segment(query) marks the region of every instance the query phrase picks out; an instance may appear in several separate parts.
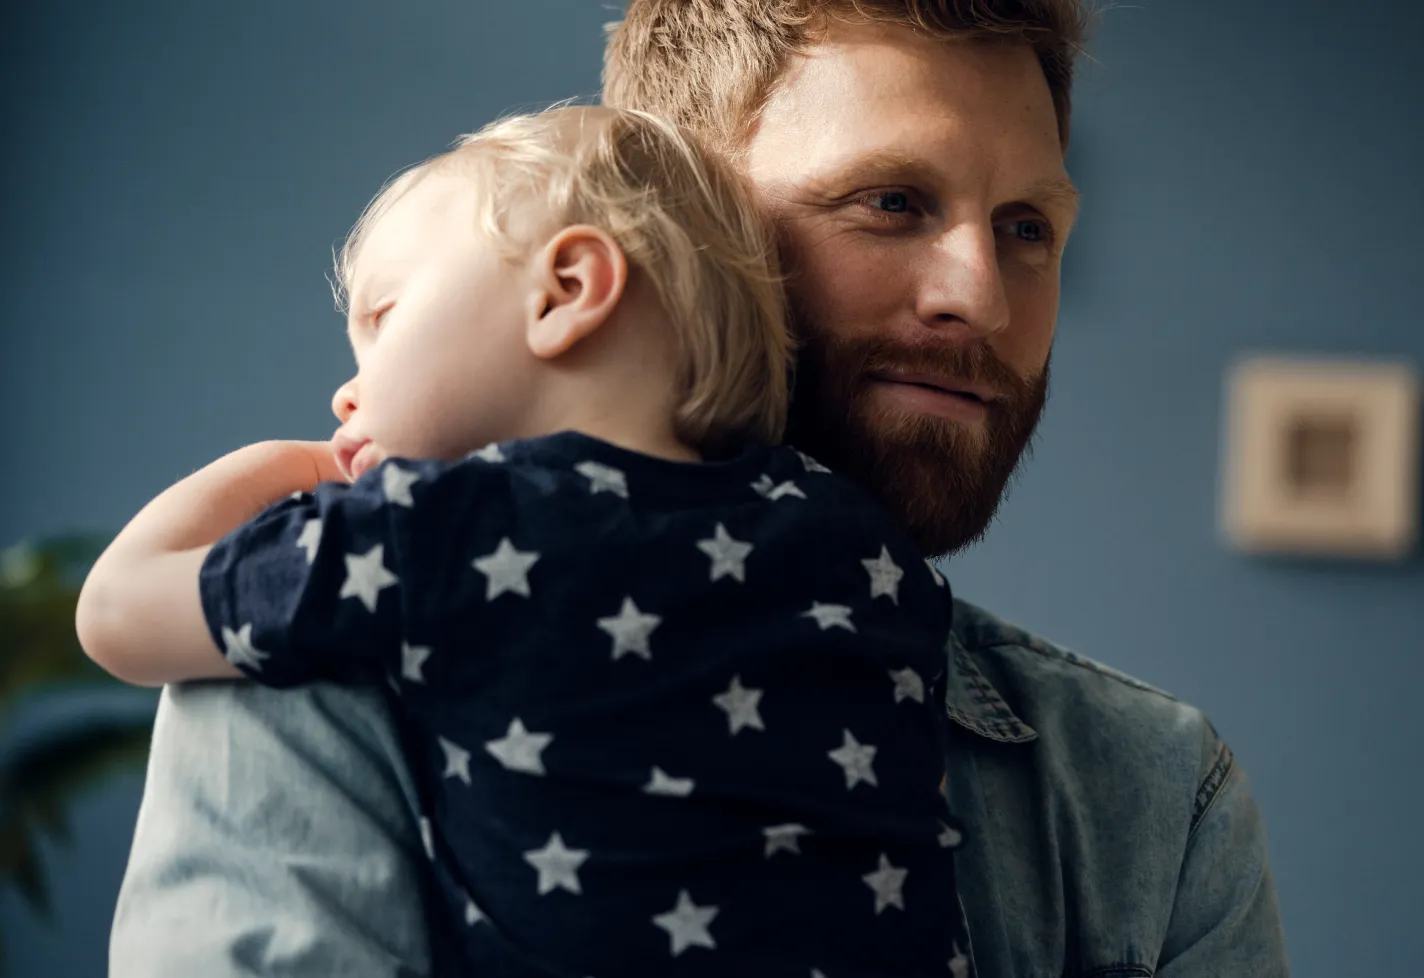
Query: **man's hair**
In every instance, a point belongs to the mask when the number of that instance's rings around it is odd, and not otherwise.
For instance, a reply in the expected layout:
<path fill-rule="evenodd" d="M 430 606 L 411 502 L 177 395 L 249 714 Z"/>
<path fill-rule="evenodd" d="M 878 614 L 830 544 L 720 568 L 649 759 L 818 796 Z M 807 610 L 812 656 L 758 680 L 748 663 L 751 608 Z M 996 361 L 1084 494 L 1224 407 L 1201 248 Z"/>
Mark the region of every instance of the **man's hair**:
<path fill-rule="evenodd" d="M 453 173 L 468 180 L 475 200 L 472 226 L 490 239 L 509 260 L 518 261 L 562 227 L 588 223 L 614 238 L 629 263 L 630 281 L 641 275 L 661 303 L 671 329 L 676 361 L 675 431 L 683 442 L 710 454 L 723 454 L 748 441 L 772 445 L 781 439 L 786 422 L 791 348 L 773 230 L 758 209 L 742 177 L 670 123 L 645 112 L 562 105 L 539 113 L 507 117 L 459 139 L 452 150 L 403 172 L 379 193 L 359 218 L 337 255 L 337 299 L 344 305 L 357 256 L 372 227 L 417 182 L 433 172 Z"/>
<path fill-rule="evenodd" d="M 947 40 L 1009 41 L 1030 45 L 1038 57 L 1055 106 L 1061 145 L 1066 149 L 1070 129 L 1073 64 L 1084 43 L 1090 19 L 1085 0 L 629 0 L 624 20 L 608 25 L 603 74 L 603 103 L 653 112 L 689 129 L 718 151 L 732 156 L 746 147 L 767 100 L 784 71 L 788 57 L 816 42 L 836 22 L 881 23 L 904 26 Z"/>

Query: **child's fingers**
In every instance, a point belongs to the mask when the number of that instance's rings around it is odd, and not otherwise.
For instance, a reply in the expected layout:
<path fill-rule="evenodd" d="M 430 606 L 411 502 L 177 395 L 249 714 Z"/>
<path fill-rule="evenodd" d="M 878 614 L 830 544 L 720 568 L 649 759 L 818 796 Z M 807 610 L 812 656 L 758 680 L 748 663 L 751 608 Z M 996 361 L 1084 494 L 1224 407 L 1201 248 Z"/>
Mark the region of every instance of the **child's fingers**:
<path fill-rule="evenodd" d="M 349 481 L 339 465 L 332 444 L 328 441 L 296 442 L 311 460 L 316 474 L 314 485 L 321 482 L 340 482 L 344 483 Z"/>

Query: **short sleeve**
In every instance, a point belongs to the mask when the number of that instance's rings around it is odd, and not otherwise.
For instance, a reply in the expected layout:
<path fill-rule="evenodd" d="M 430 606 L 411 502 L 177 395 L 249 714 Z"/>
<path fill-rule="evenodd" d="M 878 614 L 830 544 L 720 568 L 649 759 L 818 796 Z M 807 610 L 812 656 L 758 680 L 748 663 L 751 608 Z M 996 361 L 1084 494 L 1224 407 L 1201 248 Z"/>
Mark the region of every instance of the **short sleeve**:
<path fill-rule="evenodd" d="M 415 565 L 445 566 L 450 551 L 461 544 L 438 509 L 453 499 L 476 505 L 463 508 L 479 512 L 478 500 L 500 481 L 490 465 L 473 458 L 461 463 L 421 462 L 391 459 L 352 484 L 323 483 L 313 493 L 296 495 L 272 507 L 220 540 L 209 553 L 200 574 L 201 601 L 211 636 L 230 664 L 265 686 L 288 687 L 320 680 L 355 681 L 378 678 L 399 668 L 402 645 L 412 628 L 405 585 L 420 575 Z"/>

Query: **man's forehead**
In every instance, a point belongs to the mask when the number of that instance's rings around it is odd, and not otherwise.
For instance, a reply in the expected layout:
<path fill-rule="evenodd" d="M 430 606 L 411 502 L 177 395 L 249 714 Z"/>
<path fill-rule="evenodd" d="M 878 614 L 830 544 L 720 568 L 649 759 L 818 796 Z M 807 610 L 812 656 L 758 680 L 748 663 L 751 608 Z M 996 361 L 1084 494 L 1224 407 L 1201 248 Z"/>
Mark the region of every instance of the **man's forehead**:
<path fill-rule="evenodd" d="M 859 103 L 904 102 L 921 112 L 940 114 L 947 109 L 963 112 L 977 107 L 1014 108 L 1021 112 L 1045 114 L 1056 134 L 1056 120 L 1048 84 L 1033 48 L 1025 43 L 941 38 L 896 25 L 838 24 L 789 60 L 784 73 L 770 94 L 770 101 L 792 93 L 802 105 L 818 101 L 833 104 L 853 99 Z"/>
<path fill-rule="evenodd" d="M 897 27 L 841 25 L 793 59 L 766 104 L 747 152 L 752 176 L 764 185 L 834 178 L 839 171 L 862 164 L 883 171 L 895 163 L 932 170 L 939 176 L 974 168 L 981 176 L 991 172 L 1011 184 L 1056 185 L 1056 191 L 1072 194 L 1064 172 L 1053 100 L 1032 48 L 1026 45 L 942 40 Z"/>

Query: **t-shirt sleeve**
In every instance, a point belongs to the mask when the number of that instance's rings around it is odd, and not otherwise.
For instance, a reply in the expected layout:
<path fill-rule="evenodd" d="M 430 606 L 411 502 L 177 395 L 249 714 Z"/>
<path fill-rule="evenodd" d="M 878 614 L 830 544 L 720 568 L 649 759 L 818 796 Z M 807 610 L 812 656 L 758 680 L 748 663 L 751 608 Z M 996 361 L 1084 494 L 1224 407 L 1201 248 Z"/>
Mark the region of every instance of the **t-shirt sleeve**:
<path fill-rule="evenodd" d="M 201 602 L 211 635 L 229 663 L 266 686 L 289 687 L 319 680 L 356 681 L 392 674 L 400 660 L 402 644 L 410 625 L 406 587 L 416 560 L 440 559 L 429 550 L 441 541 L 427 529 L 441 522 L 429 510 L 452 495 L 475 505 L 500 480 L 490 467 L 473 460 L 458 464 L 388 460 L 352 484 L 323 483 L 311 494 L 299 494 L 280 502 L 220 540 L 209 553 L 200 574 Z"/>

